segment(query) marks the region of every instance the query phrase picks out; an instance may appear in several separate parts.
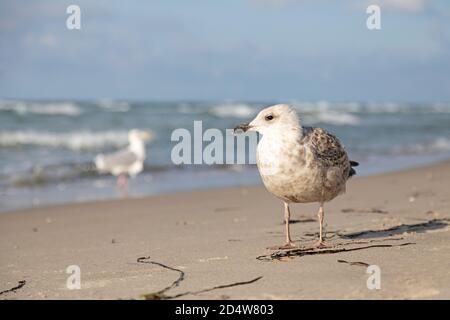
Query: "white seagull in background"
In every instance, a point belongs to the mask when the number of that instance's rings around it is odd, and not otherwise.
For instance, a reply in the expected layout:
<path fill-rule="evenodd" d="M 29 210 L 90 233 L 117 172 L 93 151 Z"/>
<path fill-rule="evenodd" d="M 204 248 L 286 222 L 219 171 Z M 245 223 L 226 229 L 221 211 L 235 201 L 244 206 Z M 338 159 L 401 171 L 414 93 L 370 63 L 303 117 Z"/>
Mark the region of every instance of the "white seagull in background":
<path fill-rule="evenodd" d="M 349 161 L 346 151 L 340 142 L 335 136 L 320 128 L 302 127 L 296 112 L 293 108 L 285 104 L 280 104 L 263 109 L 252 122 L 239 125 L 235 128 L 235 132 L 240 131 L 256 131 L 263 135 L 257 146 L 257 166 L 264 184 L 268 191 L 284 202 L 286 243 L 282 246 L 276 248 L 287 249 L 296 247 L 291 239 L 289 226 L 290 220 L 289 203 L 303 203 L 318 202 L 320 206 L 318 213 L 320 230 L 319 235 L 318 247 L 325 247 L 323 235 L 324 203 L 330 201 L 339 195 L 345 192 L 347 180 L 356 173 L 352 166 L 358 166 L 357 162 Z"/>
<path fill-rule="evenodd" d="M 145 141 L 150 141 L 153 137 L 153 133 L 136 129 L 131 129 L 128 134 L 129 146 L 125 149 L 120 150 L 110 154 L 100 154 L 96 156 L 94 161 L 97 170 L 101 173 L 109 173 L 115 176 L 118 176 L 117 185 L 121 190 L 127 190 L 128 186 L 128 176 L 134 177 L 143 170 L 143 164 L 146 157 L 145 145 Z"/>

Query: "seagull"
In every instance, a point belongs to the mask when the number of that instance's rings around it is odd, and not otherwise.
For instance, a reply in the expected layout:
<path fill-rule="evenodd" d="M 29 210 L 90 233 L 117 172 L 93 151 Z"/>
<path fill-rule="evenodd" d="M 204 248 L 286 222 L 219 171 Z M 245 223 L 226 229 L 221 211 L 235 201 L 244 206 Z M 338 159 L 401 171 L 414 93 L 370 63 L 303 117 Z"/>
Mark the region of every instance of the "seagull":
<path fill-rule="evenodd" d="M 94 162 L 97 170 L 101 173 L 109 173 L 115 176 L 118 176 L 117 185 L 120 190 L 126 191 L 128 187 L 128 176 L 134 177 L 143 170 L 143 163 L 146 157 L 145 145 L 145 141 L 150 141 L 153 137 L 153 133 L 136 129 L 131 129 L 128 134 L 129 146 L 126 148 L 110 154 L 100 154 L 96 156 Z"/>
<path fill-rule="evenodd" d="M 354 161 L 349 161 L 346 151 L 338 138 L 321 128 L 302 126 L 297 113 L 292 107 L 286 104 L 278 104 L 264 109 L 249 123 L 240 124 L 234 129 L 235 133 L 242 131 L 255 131 L 260 133 L 262 137 L 257 146 L 257 166 L 264 185 L 269 192 L 284 202 L 286 242 L 283 246 L 276 247 L 276 249 L 288 249 L 297 247 L 291 239 L 289 224 L 290 220 L 290 213 L 289 204 L 294 203 L 319 203 L 318 217 L 319 223 L 319 239 L 316 247 L 326 247 L 323 234 L 324 208 L 324 203 L 330 201 L 339 195 L 345 192 L 347 180 L 357 172 L 352 168 L 359 164 Z"/>

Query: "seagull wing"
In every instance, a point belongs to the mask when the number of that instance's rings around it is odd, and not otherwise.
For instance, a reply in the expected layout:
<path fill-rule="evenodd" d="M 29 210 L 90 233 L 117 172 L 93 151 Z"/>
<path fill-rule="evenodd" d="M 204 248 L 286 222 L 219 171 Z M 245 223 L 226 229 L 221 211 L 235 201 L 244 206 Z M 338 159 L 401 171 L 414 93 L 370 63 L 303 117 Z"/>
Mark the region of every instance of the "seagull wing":
<path fill-rule="evenodd" d="M 343 146 L 337 137 L 321 128 L 310 128 L 304 128 L 304 142 L 309 148 L 317 160 L 325 167 L 342 167 L 346 171 L 350 171 L 350 163 L 346 152 Z"/>

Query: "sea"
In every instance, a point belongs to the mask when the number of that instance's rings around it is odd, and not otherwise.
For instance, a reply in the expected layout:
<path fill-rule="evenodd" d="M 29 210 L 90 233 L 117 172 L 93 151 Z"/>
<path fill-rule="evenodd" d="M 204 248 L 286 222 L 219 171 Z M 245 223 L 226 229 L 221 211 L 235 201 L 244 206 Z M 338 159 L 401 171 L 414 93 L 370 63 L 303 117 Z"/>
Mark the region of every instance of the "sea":
<path fill-rule="evenodd" d="M 194 121 L 202 121 L 203 130 L 215 128 L 226 134 L 226 129 L 232 129 L 239 123 L 250 121 L 263 107 L 281 102 L 290 104 L 298 110 L 303 126 L 320 126 L 337 135 L 345 146 L 351 159 L 360 162 L 357 173 L 362 176 L 404 169 L 436 162 L 450 158 L 450 102 L 423 103 L 296 101 L 124 101 L 104 99 L 88 101 L 63 100 L 41 101 L 0 99 L 0 212 L 13 211 L 18 209 L 87 201 L 113 199 L 121 196 L 115 185 L 115 177 L 96 172 L 92 161 L 98 153 L 108 153 L 127 146 L 127 132 L 134 128 L 150 130 L 155 133 L 155 139 L 146 145 L 147 153 L 143 172 L 130 181 L 129 197 L 138 197 L 167 193 L 221 187 L 257 185 L 261 183 L 256 167 L 252 164 L 175 165 L 171 158 L 172 149 L 178 142 L 171 139 L 174 130 L 183 128 L 193 132 Z M 203 149 L 209 142 L 203 142 Z M 246 152 L 256 152 L 250 148 Z"/>

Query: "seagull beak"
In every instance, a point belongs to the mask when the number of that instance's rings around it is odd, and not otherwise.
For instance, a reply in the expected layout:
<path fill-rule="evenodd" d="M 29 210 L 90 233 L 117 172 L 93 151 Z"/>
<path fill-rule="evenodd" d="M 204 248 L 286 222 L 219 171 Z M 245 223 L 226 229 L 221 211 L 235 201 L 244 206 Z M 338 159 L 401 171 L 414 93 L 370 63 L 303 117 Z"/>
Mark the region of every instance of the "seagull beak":
<path fill-rule="evenodd" d="M 241 131 L 244 132 L 248 131 L 248 130 L 253 127 L 248 123 L 243 123 L 239 125 L 234 128 L 234 133 L 237 134 L 235 133 L 240 133 Z"/>
<path fill-rule="evenodd" d="M 141 134 L 142 139 L 147 141 L 151 140 L 154 136 L 151 132 L 147 131 L 142 132 L 142 136 Z"/>

